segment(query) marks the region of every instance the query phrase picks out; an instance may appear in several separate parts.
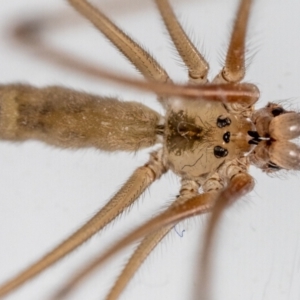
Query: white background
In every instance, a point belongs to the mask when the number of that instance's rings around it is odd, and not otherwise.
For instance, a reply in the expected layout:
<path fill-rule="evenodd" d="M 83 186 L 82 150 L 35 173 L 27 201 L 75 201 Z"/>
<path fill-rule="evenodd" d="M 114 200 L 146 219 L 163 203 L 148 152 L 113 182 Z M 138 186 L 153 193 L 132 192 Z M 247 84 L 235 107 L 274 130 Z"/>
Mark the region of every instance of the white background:
<path fill-rule="evenodd" d="M 15 143 L 1 142 L 0 150 L 0 282 L 4 281 L 44 254 L 91 216 L 121 186 L 136 167 L 146 162 L 148 150 L 139 154 L 127 154 L 103 153 L 94 149 L 73 151 L 56 149 L 37 142 Z M 212 287 L 215 300 L 259 299 L 286 300 L 300 299 L 300 250 L 299 246 L 300 228 L 299 174 L 286 174 L 272 178 L 251 167 L 251 174 L 255 177 L 256 186 L 253 192 L 228 210 L 218 231 L 218 239 L 213 255 L 215 267 Z M 250 25 L 249 47 L 250 66 L 245 80 L 257 84 L 261 92 L 261 99 L 257 106 L 261 107 L 269 101 L 286 100 L 286 104 L 297 108 L 300 97 L 299 77 L 300 73 L 300 2 L 296 0 L 256 1 Z M 9 28 L 21 19 L 62 10 L 71 11 L 63 0 L 24 0 L 2 1 L 0 12 L 0 83 L 25 82 L 39 86 L 58 84 L 103 95 L 118 96 L 123 99 L 140 101 L 162 112 L 161 108 L 155 103 L 155 97 L 98 81 L 44 62 L 13 43 L 9 37 Z M 196 300 L 201 299 L 199 269 L 200 251 L 207 218 L 201 217 L 178 225 L 178 231 L 185 230 L 182 238 L 173 230 L 134 278 L 121 299 L 149 299 Z M 178 179 L 169 172 L 144 195 L 137 206 L 66 259 L 11 295 L 7 299 L 37 300 L 46 299 L 76 270 L 93 256 L 136 225 L 152 215 L 174 198 L 179 189 Z M 105 12 L 155 56 L 173 78 L 183 82 L 186 77 L 171 46 L 154 5 L 150 1 L 118 0 L 97 1 Z M 220 68 L 228 39 L 237 1 L 207 0 L 178 1 L 171 1 L 183 23 L 211 64 L 211 78 Z M 54 39 L 69 49 L 116 72 L 133 76 L 137 73 L 90 24 L 84 23 L 67 30 L 61 30 Z M 74 292 L 72 299 L 103 299 L 125 261 L 124 252 L 104 268 L 89 282 Z"/>

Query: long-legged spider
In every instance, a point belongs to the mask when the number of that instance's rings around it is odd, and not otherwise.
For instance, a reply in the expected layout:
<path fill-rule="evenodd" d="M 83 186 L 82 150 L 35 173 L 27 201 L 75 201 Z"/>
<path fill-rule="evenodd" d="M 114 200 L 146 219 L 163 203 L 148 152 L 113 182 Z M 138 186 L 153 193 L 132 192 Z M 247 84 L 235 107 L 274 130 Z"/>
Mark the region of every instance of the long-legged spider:
<path fill-rule="evenodd" d="M 119 173 L 121 169 L 126 168 L 125 164 L 134 161 L 136 166 L 143 164 L 143 158 L 127 159 L 129 156 L 123 155 L 121 157 L 122 162 L 115 162 L 115 156 L 108 157 L 102 154 L 103 162 L 99 158 L 99 152 L 84 150 L 83 152 L 69 154 L 67 151 L 65 155 L 63 151 L 52 149 L 48 151 L 49 147 L 36 145 L 36 143 L 22 146 L 19 144 L 17 146 L 5 143 L 5 147 L 9 147 L 9 153 L 3 152 L 2 157 L 7 157 L 6 161 L 3 161 L 3 165 L 9 161 L 9 170 L 6 172 L 2 181 L 9 187 L 8 183 L 12 165 L 17 163 L 17 159 L 21 159 L 18 165 L 28 163 L 30 165 L 21 170 L 19 180 L 16 175 L 12 175 L 14 180 L 7 192 L 1 196 L 2 202 L 7 203 L 7 195 L 12 195 L 12 200 L 18 200 L 16 205 L 20 209 L 20 205 L 24 205 L 28 200 L 27 197 L 38 203 L 34 206 L 35 219 L 37 214 L 43 213 L 41 211 L 44 209 L 46 216 L 41 216 L 41 220 L 37 221 L 38 228 L 32 228 L 32 220 L 28 225 L 32 231 L 40 230 L 46 220 L 46 217 L 50 219 L 50 227 L 46 233 L 44 231 L 37 236 L 37 241 L 28 241 L 32 234 L 23 233 L 26 230 L 26 223 L 18 226 L 22 227 L 19 234 L 23 236 L 24 242 L 22 245 L 19 237 L 17 246 L 13 245 L 13 241 L 10 240 L 17 235 L 11 229 L 9 231 L 10 236 L 3 237 L 3 241 L 9 240 L 9 246 L 13 247 L 10 249 L 5 248 L 6 246 L 1 246 L 1 250 L 5 251 L 1 256 L 3 263 L 1 262 L 1 276 L 3 274 L 3 280 L 7 278 L 8 273 L 4 268 L 6 264 L 10 267 L 16 263 L 15 271 L 20 269 L 20 264 L 24 265 L 25 260 L 34 260 L 36 256 L 40 256 L 57 242 L 58 239 L 62 239 L 67 233 L 67 231 L 72 232 L 77 226 L 77 224 L 83 222 L 87 218 L 81 215 L 84 214 L 82 206 L 90 206 L 89 199 L 93 199 L 94 208 L 92 206 L 86 214 L 92 214 L 93 211 L 98 208 L 100 201 L 106 199 L 114 192 L 110 189 L 105 196 L 102 187 L 109 184 L 101 174 L 108 172 L 113 178 L 111 185 L 115 187 L 116 183 L 124 182 L 127 176 L 132 172 L 128 171 L 122 178 L 116 178 L 116 173 Z M 288 265 L 289 257 L 293 257 L 296 260 L 293 262 L 297 266 L 297 255 L 291 249 L 294 249 L 295 252 L 297 239 L 300 236 L 294 231 L 291 234 L 287 222 L 291 222 L 291 216 L 297 215 L 297 209 L 295 209 L 297 197 L 292 195 L 286 196 L 286 191 L 292 191 L 297 186 L 296 178 L 289 178 L 290 181 L 285 180 L 282 188 L 283 182 L 277 178 L 270 179 L 266 175 L 255 174 L 255 178 L 257 179 L 256 194 L 253 195 L 250 201 L 251 204 L 244 204 L 246 201 L 244 200 L 242 209 L 239 207 L 236 210 L 234 208 L 230 210 L 234 212 L 232 214 L 228 213 L 228 217 L 226 215 L 225 229 L 219 235 L 223 238 L 225 245 L 218 242 L 217 248 L 219 252 L 220 248 L 223 253 L 233 252 L 232 248 L 241 247 L 243 251 L 241 251 L 240 258 L 235 257 L 238 255 L 234 250 L 234 258 L 225 258 L 222 256 L 222 260 L 228 259 L 229 263 L 228 265 L 219 266 L 220 259 L 216 259 L 218 270 L 218 273 L 224 272 L 225 279 L 222 280 L 230 283 L 225 289 L 228 293 L 225 297 L 224 289 L 220 293 L 222 299 L 298 299 L 293 288 L 290 289 L 288 282 L 298 281 L 293 278 L 297 278 L 297 270 Z M 292 51 L 298 54 L 297 47 L 294 44 L 297 39 L 297 30 L 300 27 L 294 24 L 300 24 L 296 22 L 298 4 L 295 1 L 287 3 L 283 1 L 279 3 L 275 13 L 270 13 L 270 16 L 266 12 L 274 6 L 273 2 L 257 4 L 256 14 L 262 6 L 265 12 L 259 12 L 259 21 L 255 28 L 259 30 L 262 24 L 272 24 L 272 30 L 270 34 L 279 41 L 276 47 L 270 47 L 269 51 L 265 50 L 270 45 L 265 41 L 269 38 L 268 33 L 263 32 L 263 44 L 254 59 L 250 71 L 248 71 L 246 80 L 254 83 L 259 83 L 259 87 L 263 93 L 263 100 L 285 99 L 291 96 L 299 96 L 299 90 L 292 90 L 299 85 L 297 81 L 293 82 L 293 78 L 298 74 L 297 65 L 298 56 L 292 55 Z M 172 292 L 168 294 L 171 299 L 183 299 L 182 294 L 179 293 L 187 282 L 196 284 L 199 280 L 197 277 L 189 280 L 186 273 L 182 277 L 183 268 L 175 265 L 182 260 L 185 268 L 188 263 L 185 258 L 191 258 L 190 253 L 187 253 L 188 250 L 181 250 L 182 245 L 190 239 L 193 240 L 193 237 L 190 236 L 193 231 L 193 222 L 189 222 L 184 234 L 184 238 L 178 238 L 178 244 L 177 244 L 177 235 L 165 243 L 163 251 L 155 255 L 150 260 L 151 263 L 149 269 L 153 269 L 154 277 L 157 277 L 158 269 L 160 274 L 163 268 L 168 271 L 161 281 L 156 278 L 152 281 L 146 278 L 149 276 L 146 274 L 137 278 L 136 282 L 133 282 L 132 287 L 128 289 L 127 298 L 132 299 L 142 297 L 140 288 L 142 285 L 143 299 L 152 299 L 156 297 L 151 292 L 157 293 L 162 298 L 162 292 L 158 290 L 158 286 L 169 286 L 173 280 L 169 276 L 175 273 L 181 274 L 175 286 L 171 287 Z M 223 37 L 229 35 L 228 26 L 223 25 L 227 22 L 216 15 L 215 6 L 226 16 L 232 16 L 233 6 L 237 4 L 233 3 L 232 5 L 227 0 L 225 6 L 221 9 L 221 3 L 208 4 L 208 3 L 193 3 L 190 6 L 186 4 L 180 8 L 181 15 L 192 16 L 196 11 L 197 19 L 193 22 L 193 27 L 199 26 L 204 28 L 204 33 L 210 25 L 209 20 L 204 20 L 204 16 L 199 16 L 200 12 L 205 10 L 204 14 L 208 14 L 208 10 L 213 7 L 215 12 L 210 17 L 214 19 L 213 23 L 218 23 L 219 26 L 214 33 L 215 35 L 219 34 L 224 44 L 228 40 Z M 58 278 L 58 275 L 65 272 L 63 267 L 68 268 L 69 265 L 72 265 L 72 260 L 77 261 L 79 258 L 79 252 L 67 259 L 68 261 L 50 270 L 51 274 L 42 276 L 41 278 L 21 289 L 20 294 L 11 295 L 17 299 L 36 299 L 44 298 L 46 293 L 41 282 L 47 275 L 51 281 L 53 278 L 57 280 L 49 289 L 50 290 L 59 285 L 61 278 Z M 270 257 L 273 257 L 273 261 L 268 261 L 265 267 L 254 268 L 259 269 L 259 272 L 251 276 L 247 272 L 247 268 L 240 264 L 247 264 L 251 254 L 255 253 L 255 259 L 258 259 L 257 253 L 260 253 L 262 258 L 264 255 L 257 251 L 257 248 L 260 250 L 265 247 L 264 240 L 272 240 L 271 234 L 274 233 L 273 240 L 275 235 L 280 240 L 280 244 L 273 242 L 271 249 L 266 251 Z M 163 179 L 160 187 L 151 191 L 150 199 L 143 199 L 143 204 L 154 200 L 150 200 L 154 198 L 158 203 L 162 203 L 163 199 L 171 200 L 178 189 L 178 184 L 175 182 L 176 187 L 170 186 L 170 178 Z M 60 217 L 57 215 L 59 213 L 54 206 L 54 212 L 52 217 L 48 215 L 51 213 L 50 209 L 45 208 L 47 205 L 63 206 L 61 209 L 63 216 L 61 218 L 66 220 L 69 226 L 64 233 L 61 224 L 59 223 Z M 290 36 L 285 35 L 282 38 L 273 32 L 278 31 L 274 28 L 277 24 L 273 24 L 274 17 L 284 24 L 284 33 L 289 32 Z M 73 200 L 77 194 L 79 195 L 78 203 L 80 212 L 80 220 L 72 220 L 72 212 L 70 208 L 77 202 Z M 94 296 L 87 295 L 87 290 L 91 289 L 85 287 L 81 295 L 84 295 L 86 298 L 96 297 L 99 294 L 99 280 L 103 283 L 103 278 L 98 278 L 94 282 L 96 285 Z M 26 197 L 25 191 L 24 192 L 22 186 L 17 194 L 13 194 L 12 186 L 14 190 L 16 182 L 25 182 L 27 187 L 23 188 L 30 190 L 30 196 Z M 101 235 L 101 241 L 97 245 L 94 238 L 91 244 L 95 244 L 94 253 L 102 248 L 102 244 L 105 237 L 104 235 L 111 236 L 111 227 Z M 58 167 L 53 171 L 53 177 L 51 181 L 42 176 L 43 172 L 46 176 L 48 172 L 51 172 L 52 166 L 52 160 L 58 163 Z M 170 260 L 171 266 L 165 266 L 167 252 L 178 252 L 177 258 Z M 239 275 L 244 274 L 248 282 L 252 280 L 252 284 L 248 290 L 244 285 L 238 283 L 238 280 L 244 279 Z M 78 193 L 77 188 L 74 195 L 65 195 L 66 184 L 70 186 L 70 189 L 79 186 L 80 191 Z M 35 183 L 34 190 L 32 190 L 32 185 L 29 186 L 29 176 L 31 173 L 37 172 L 38 178 L 33 179 Z M 84 181 L 84 178 L 80 178 L 78 183 L 70 182 L 75 177 L 77 172 L 80 172 L 82 176 L 87 177 L 89 182 Z M 31 169 L 40 163 L 37 160 L 45 154 L 40 164 L 44 167 L 38 172 Z M 217 46 L 208 45 L 209 49 L 220 49 L 222 44 L 220 38 L 215 38 L 217 40 Z M 42 194 L 38 195 L 36 185 L 42 185 L 38 180 L 48 183 L 42 187 Z M 45 248 L 40 250 L 40 253 L 36 253 L 36 247 L 42 247 L 42 235 L 45 235 L 45 242 L 48 244 L 43 246 Z M 94 196 L 87 194 L 90 191 L 91 180 L 95 180 Z M 21 259 L 19 261 L 16 260 L 13 252 L 16 248 L 20 250 Z M 64 173 L 64 169 L 68 168 L 71 164 L 76 166 L 68 175 Z M 29 255 L 33 252 L 25 248 L 28 244 L 33 244 L 34 252 L 30 259 Z M 149 14 L 141 11 L 140 24 L 144 21 L 146 15 Z M 278 51 L 282 55 L 276 59 L 269 57 Z M 281 68 L 279 64 L 286 61 L 293 61 L 287 66 L 285 64 Z M 38 154 L 32 154 L 32 149 L 36 147 L 43 150 L 38 150 Z M 288 260 L 283 260 L 281 265 L 277 262 L 281 255 Z M 21 216 L 29 211 L 30 208 L 26 207 L 20 213 Z M 196 38 L 202 41 L 202 35 L 195 31 Z M 212 58 L 216 58 L 211 53 L 208 58 L 212 68 Z M 211 42 L 210 37 L 206 35 L 205 45 Z M 6 70 L 1 78 L 10 78 Z M 93 165 L 93 169 L 84 170 L 84 166 Z M 255 229 L 255 237 L 249 232 L 251 227 Z M 151 266 L 152 264 L 157 263 L 156 260 L 163 258 L 159 265 Z M 100 86 L 97 91 L 98 94 L 105 94 Z M 49 197 L 53 203 L 49 204 L 43 199 Z M 143 216 L 141 212 L 142 205 L 139 205 L 139 210 L 134 211 Z M 157 45 L 154 43 L 143 42 L 141 44 L 147 43 L 147 47 L 150 48 L 150 45 Z M 254 239 L 257 244 L 253 246 L 248 241 Z M 281 41 L 294 41 L 289 44 L 283 45 Z M 214 66 L 210 74 L 215 74 L 217 70 Z M 103 167 L 104 163 L 109 160 L 109 167 Z M 24 219 L 31 220 L 34 218 L 29 216 L 24 216 Z M 238 220 L 235 223 L 231 223 L 230 217 Z M 12 77 L 7 82 L 16 81 L 16 77 Z M 243 286 L 242 294 L 238 291 L 239 286 Z M 288 76 L 289 74 L 284 73 L 285 70 L 291 72 L 292 76 Z M 55 74 L 55 82 L 50 83 L 60 83 Z M 76 82 L 74 88 L 83 86 Z M 52 240 L 49 233 L 56 233 Z M 290 21 L 293 29 L 289 30 L 288 26 Z M 33 162 L 28 161 L 31 155 L 34 158 Z M 37 72 L 42 72 L 40 63 Z M 14 75 L 18 71 L 13 68 L 12 72 Z M 55 185 L 57 189 L 53 196 L 53 190 Z M 71 199 L 70 203 L 65 204 L 64 201 Z M 1 228 L 8 228 L 8 225 L 1 225 Z M 262 232 L 267 232 L 268 236 L 261 235 Z M 85 256 L 88 250 L 81 250 Z M 118 23 L 122 26 L 121 15 Z M 28 81 L 28 77 L 24 77 L 22 81 Z M 246 219 L 250 210 L 250 220 Z M 244 248 L 242 244 L 247 243 L 247 249 Z M 243 228 L 238 232 L 236 226 Z M 107 269 L 105 269 L 104 277 L 107 276 Z M 273 91 L 267 94 L 269 87 Z M 195 264 L 195 255 L 191 260 Z M 66 74 L 61 81 L 66 81 Z M 11 218 L 19 221 L 20 217 Z M 294 238 L 293 242 L 295 243 L 293 248 L 291 239 Z M 36 84 L 42 84 L 42 82 L 31 82 Z M 101 190 L 101 200 L 99 196 L 99 189 Z M 224 9 L 227 8 L 229 13 L 225 13 Z M 280 216 L 284 216 L 281 224 Z M 101 172 L 102 168 L 109 171 Z M 201 239 L 199 239 L 195 242 L 199 244 Z M 40 295 L 36 293 L 40 290 L 42 291 Z M 59 182 L 62 181 L 63 185 L 59 186 Z M 10 253 L 9 259 L 7 258 L 7 253 Z M 284 46 L 288 46 L 285 50 L 282 49 Z M 20 170 L 19 166 L 13 169 Z M 263 181 L 263 190 L 260 190 Z M 63 194 L 61 199 L 58 199 L 61 196 L 57 194 Z M 139 36 L 136 37 L 137 40 L 141 40 Z M 9 215 L 2 212 L 3 216 Z M 49 282 L 44 284 L 49 287 Z M 286 13 L 286 10 L 290 11 L 290 14 Z M 13 62 L 10 63 L 10 71 Z M 80 200 L 84 199 L 84 205 Z M 268 226 L 264 227 L 264 221 Z M 58 232 L 62 235 L 58 238 Z M 274 208 L 281 207 L 276 211 Z M 238 271 L 235 273 L 237 264 Z M 221 30 L 224 28 L 223 36 Z M 295 38 L 291 36 L 294 32 Z M 274 284 L 268 282 L 273 280 Z M 267 20 L 267 17 L 270 17 L 270 21 Z M 257 237 L 258 233 L 262 238 Z M 267 270 L 264 276 L 263 271 Z M 282 289 L 278 288 L 279 283 Z M 126 292 L 123 297 L 126 299 Z M 185 9 L 191 11 L 184 12 Z M 139 18 L 139 16 L 134 16 L 134 18 Z M 163 49 L 163 53 L 168 52 Z M 260 56 L 264 60 L 260 61 Z M 28 74 L 28 69 L 24 71 Z M 30 69 L 30 74 L 34 72 Z M 136 95 L 134 99 L 139 99 Z M 262 101 L 259 106 L 263 106 Z M 93 174 L 90 176 L 89 170 Z M 63 179 L 68 178 L 68 182 Z M 275 213 L 280 211 L 280 215 Z M 245 232 L 250 234 L 245 236 Z M 240 238 L 236 236 L 240 233 Z M 7 155 L 12 154 L 11 158 Z M 8 63 L 4 61 L 1 64 Z M 63 174 L 57 174 L 58 171 Z M 165 191 L 167 186 L 169 190 Z M 285 233 L 279 237 L 282 232 Z M 28 252 L 28 258 L 25 258 Z M 279 293 L 282 292 L 282 298 Z M 282 211 L 289 208 L 290 210 Z M 254 216 L 257 218 L 253 221 Z M 24 157 L 22 151 L 25 152 Z M 46 161 L 45 165 L 42 161 Z M 3 217 L 1 221 L 5 221 Z M 216 290 L 220 288 L 216 286 Z M 27 292 L 32 294 L 24 294 Z M 127 29 L 128 32 L 133 32 Z M 43 84 L 48 84 L 48 81 Z M 91 159 L 94 159 L 91 164 Z M 67 162 L 67 165 L 62 165 Z M 294 226 L 297 226 L 295 221 Z M 172 253 L 172 256 L 177 254 Z M 260 41 L 258 37 L 258 44 Z M 47 74 L 46 77 L 51 76 Z M 175 183 L 171 181 L 172 185 Z M 280 275 L 282 278 L 278 279 Z M 49 190 L 46 189 L 50 186 Z"/>

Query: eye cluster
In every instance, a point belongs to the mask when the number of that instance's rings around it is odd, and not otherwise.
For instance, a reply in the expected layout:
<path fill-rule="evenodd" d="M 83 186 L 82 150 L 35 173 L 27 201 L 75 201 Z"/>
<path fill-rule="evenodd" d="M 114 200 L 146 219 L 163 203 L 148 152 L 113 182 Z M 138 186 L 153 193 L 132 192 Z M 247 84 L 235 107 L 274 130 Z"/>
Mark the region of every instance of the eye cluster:
<path fill-rule="evenodd" d="M 217 127 L 222 128 L 229 126 L 231 123 L 231 119 L 228 117 L 223 116 L 219 116 L 216 123 Z M 216 158 L 222 158 L 227 156 L 229 151 L 221 146 L 215 146 L 214 149 L 214 154 Z M 223 140 L 225 143 L 229 143 L 230 141 L 230 135 L 231 135 L 229 131 L 227 131 L 223 136 Z"/>

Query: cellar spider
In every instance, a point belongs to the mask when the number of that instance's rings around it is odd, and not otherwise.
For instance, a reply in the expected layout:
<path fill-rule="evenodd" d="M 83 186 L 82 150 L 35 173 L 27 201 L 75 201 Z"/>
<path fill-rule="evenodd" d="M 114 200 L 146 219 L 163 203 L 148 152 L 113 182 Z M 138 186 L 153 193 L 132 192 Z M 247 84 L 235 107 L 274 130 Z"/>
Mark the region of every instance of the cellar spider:
<path fill-rule="evenodd" d="M 3 143 L 3 173 L 2 202 L 15 206 L 7 212 L 1 209 L 1 228 L 9 228 L 9 236 L 1 237 L 1 282 L 24 266 L 42 255 L 59 240 L 72 231 L 99 207 L 99 202 L 110 197 L 116 186 L 125 181 L 132 171 L 147 160 L 146 154 L 133 156 L 120 154 L 120 161 L 113 155 L 100 154 L 93 150 L 86 150 L 75 152 L 58 150 L 33 142 L 24 145 Z M 271 178 L 252 169 L 251 174 L 257 179 L 255 191 L 226 213 L 225 220 L 218 232 L 217 252 L 214 261 L 217 267 L 214 271 L 218 277 L 214 287 L 216 299 L 299 299 L 297 263 L 298 221 L 292 219 L 298 217 L 297 178 L 289 176 L 288 180 Z M 257 106 L 262 107 L 269 100 L 284 99 L 299 95 L 298 70 L 299 63 L 297 42 L 299 5 L 296 1 L 265 2 L 256 5 L 253 19 L 257 21 L 252 33 L 252 43 L 260 43 L 261 34 L 264 39 L 247 72 L 247 81 L 258 83 L 263 98 Z M 204 232 L 196 231 L 195 227 L 204 227 L 204 222 L 183 222 L 184 233 L 182 238 L 174 231 L 148 262 L 145 267 L 124 293 L 123 298 L 134 299 L 154 299 L 158 294 L 160 298 L 186 299 L 189 291 L 199 280 L 197 270 L 193 270 L 201 242 Z M 205 51 L 208 43 L 211 74 L 216 74 L 220 67 L 214 64 L 221 54 L 211 52 L 227 41 L 229 24 L 237 3 L 224 3 L 197 1 L 177 7 L 180 15 L 194 18 L 190 28 L 204 27 L 200 34 L 196 28 L 194 35 L 205 45 Z M 73 267 L 92 253 L 98 253 L 107 237 L 107 246 L 115 232 L 111 225 L 99 238 L 95 238 L 81 249 L 43 275 L 10 296 L 11 299 L 43 299 L 74 271 Z M 171 200 L 177 193 L 180 184 L 169 174 L 151 189 L 151 194 L 145 196 L 138 208 L 130 214 L 146 216 L 146 203 L 156 201 L 157 206 L 164 207 L 163 199 Z M 76 294 L 77 299 L 103 298 L 110 284 L 104 282 L 109 276 L 113 280 L 121 263 L 116 267 L 109 267 L 115 275 L 107 275 L 107 268 L 90 284 Z M 20 74 L 22 66 L 12 68 L 16 59 L 9 53 L 2 62 L 2 82 L 28 81 L 28 67 L 24 71 L 24 77 Z M 56 73 L 51 76 L 52 66 L 43 79 L 40 61 L 35 72 L 39 78 L 29 83 L 43 85 L 64 82 L 68 85 L 72 84 L 65 71 L 60 71 L 61 81 Z M 153 11 L 140 11 L 138 15 L 118 15 L 118 22 L 122 27 L 122 21 L 130 28 L 129 20 L 135 18 L 141 25 L 149 17 L 151 30 L 155 31 L 153 21 L 157 13 L 153 7 Z M 100 94 L 106 94 L 105 88 L 74 78 L 74 88 L 83 87 L 89 91 Z M 152 42 L 137 34 L 135 38 L 150 49 L 155 45 L 163 55 L 166 51 L 156 36 Z M 205 32 L 211 23 L 217 24 L 213 34 L 215 41 Z M 140 93 L 126 95 L 120 87 L 120 94 L 129 99 L 141 99 Z M 123 222 L 115 230 L 120 230 L 129 215 L 117 221 Z M 19 211 L 17 225 L 14 221 L 18 217 L 5 218 Z M 9 185 L 11 168 L 20 173 L 14 174 Z M 39 219 L 37 228 L 32 228 L 32 220 Z M 19 238 L 12 226 L 19 226 Z M 152 207 L 148 216 L 155 214 L 155 207 Z M 34 74 L 34 67 L 30 63 L 30 74 Z M 34 188 L 29 188 L 29 182 L 35 182 Z M 79 216 L 72 215 L 77 207 Z M 136 25 L 127 32 L 135 32 Z M 68 186 L 72 194 L 65 194 Z M 99 289 L 99 281 L 106 289 Z M 40 165 L 42 170 L 32 170 Z M 278 24 L 273 22 L 275 13 Z M 114 56 L 112 64 L 118 64 Z M 31 208 L 35 216 L 29 216 Z M 34 172 L 39 175 L 30 179 Z M 78 172 L 81 177 L 75 182 Z M 88 202 L 93 199 L 94 207 Z M 20 258 L 13 254 L 18 251 Z M 258 41 L 253 38 L 258 33 Z M 108 56 L 114 55 L 110 49 Z M 64 173 L 72 167 L 69 174 Z M 2 240 L 10 242 L 3 245 Z M 21 225 L 20 215 L 24 219 Z M 9 169 L 4 169 L 7 162 Z M 112 179 L 107 179 L 107 172 Z M 265 31 L 259 34 L 262 27 Z M 124 168 L 127 172 L 121 175 Z M 27 204 L 23 209 L 19 206 Z M 163 63 L 168 59 L 162 58 Z M 283 44 L 287 40 L 292 42 Z"/>

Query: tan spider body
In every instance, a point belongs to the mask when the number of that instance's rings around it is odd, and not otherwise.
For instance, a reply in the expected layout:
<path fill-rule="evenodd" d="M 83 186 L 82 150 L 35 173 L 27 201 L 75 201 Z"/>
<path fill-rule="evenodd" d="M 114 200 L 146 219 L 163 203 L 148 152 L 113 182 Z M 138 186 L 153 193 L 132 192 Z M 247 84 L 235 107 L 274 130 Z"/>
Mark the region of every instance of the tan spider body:
<path fill-rule="evenodd" d="M 174 166 L 173 169 L 178 173 L 180 172 L 177 170 L 182 170 L 184 166 L 180 165 L 178 167 Z M 172 161 L 172 155 L 175 155 L 173 154 L 171 152 L 169 161 L 173 162 Z M 186 132 L 188 133 L 192 131 L 187 131 L 185 126 L 184 128 L 185 132 Z M 160 193 L 159 192 L 156 196 L 156 197 L 160 197 Z M 281 98 L 276 96 L 275 99 L 279 99 Z M 245 152 L 249 151 L 251 149 L 246 149 Z M 274 98 L 275 97 L 268 99 L 269 100 L 273 100 Z M 7 275 L 6 277 L 5 275 L 3 279 L 7 279 Z M 129 299 L 133 299 L 132 298 L 129 294 Z M 174 190 L 173 190 L 170 192 L 173 193 L 174 196 Z M 182 279 L 178 281 L 182 282 L 180 281 L 182 280 L 186 280 L 184 279 Z M 221 136 L 222 137 L 224 133 L 222 133 Z M 118 168 L 121 168 L 121 166 L 118 166 Z M 192 159 L 193 162 L 196 160 Z M 51 246 L 50 244 L 47 249 Z M 202 171 L 204 172 L 202 173 L 208 173 L 206 172 Z M 123 181 L 125 180 L 125 176 L 123 180 Z M 86 199 L 87 199 L 87 197 L 83 197 Z M 179 297 L 178 299 L 183 299 Z M 198 272 L 201 274 L 201 271 Z M 260 89 L 263 89 L 260 87 L 259 85 Z M 297 95 L 297 91 L 295 94 Z M 142 164 L 138 164 L 136 165 L 140 165 Z M 105 197 L 108 198 L 109 194 L 108 196 Z M 102 242 L 100 245 L 102 246 Z M 259 82 L 258 79 L 257 82 Z M 167 147 L 167 146 L 168 145 L 164 146 Z M 101 186 L 101 184 L 98 185 Z M 126 296 L 127 295 L 123 296 L 126 297 Z M 200 7 L 201 9 L 201 4 Z M 215 104 L 218 105 L 220 104 Z M 100 179 L 99 182 L 100 184 Z M 178 191 L 178 186 L 177 189 Z M 81 223 L 83 220 L 82 218 L 82 220 Z M 250 300 L 250 295 L 249 298 Z M 202 120 L 201 122 L 203 122 Z M 187 121 L 186 123 L 188 123 Z M 249 130 L 251 130 L 250 128 Z M 181 255 L 180 257 L 182 257 Z M 18 267 L 17 269 L 19 269 Z M 174 299 L 173 297 L 172 299 Z M 256 79 L 255 80 L 256 82 Z M 290 96 L 290 93 L 289 94 Z M 102 195 L 101 196 L 102 198 Z M 194 279 L 195 281 L 195 278 Z M 30 290 L 30 287 L 29 288 Z M 150 298 L 151 300 L 151 297 Z"/>

